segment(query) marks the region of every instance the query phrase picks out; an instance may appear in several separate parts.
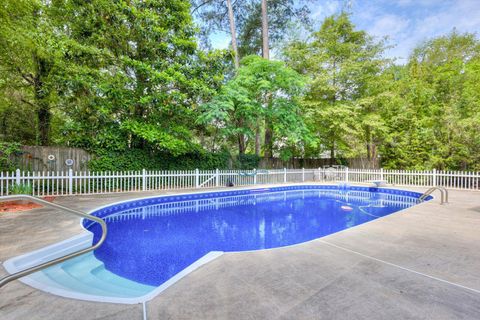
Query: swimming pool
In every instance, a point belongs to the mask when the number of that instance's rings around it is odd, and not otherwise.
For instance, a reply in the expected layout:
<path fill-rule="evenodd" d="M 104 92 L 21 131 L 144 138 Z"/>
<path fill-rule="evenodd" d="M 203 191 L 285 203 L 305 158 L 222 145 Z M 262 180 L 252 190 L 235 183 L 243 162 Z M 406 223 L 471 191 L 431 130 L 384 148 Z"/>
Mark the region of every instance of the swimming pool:
<path fill-rule="evenodd" d="M 267 249 L 297 244 L 317 238 L 364 223 L 414 205 L 421 194 L 405 191 L 358 187 L 352 187 L 340 189 L 336 186 L 296 186 L 265 189 L 232 191 L 172 196 L 131 201 L 106 207 L 91 213 L 102 218 L 107 222 L 109 234 L 105 243 L 95 252 L 95 256 L 105 263 L 107 269 L 118 275 L 134 281 L 153 286 L 158 286 L 189 265 L 211 251 L 222 251 L 226 252 Z M 94 242 L 98 239 L 101 233 L 99 226 L 86 221 L 84 226 L 94 233 Z"/>
<path fill-rule="evenodd" d="M 108 235 L 103 245 L 93 253 L 42 271 L 43 275 L 37 275 L 37 282 L 48 276 L 49 281 L 60 279 L 58 285 L 62 290 L 73 288 L 84 295 L 115 297 L 119 298 L 144 297 L 159 287 L 165 287 L 200 261 L 218 256 L 211 253 L 269 249 L 298 244 L 328 235 L 390 214 L 415 205 L 421 193 L 390 189 L 351 186 L 299 185 L 270 188 L 233 190 L 154 197 L 127 201 L 110 205 L 95 210 L 91 213 L 107 221 Z M 99 225 L 85 220 L 82 225 L 93 234 L 93 243 L 99 239 L 101 232 Z"/>

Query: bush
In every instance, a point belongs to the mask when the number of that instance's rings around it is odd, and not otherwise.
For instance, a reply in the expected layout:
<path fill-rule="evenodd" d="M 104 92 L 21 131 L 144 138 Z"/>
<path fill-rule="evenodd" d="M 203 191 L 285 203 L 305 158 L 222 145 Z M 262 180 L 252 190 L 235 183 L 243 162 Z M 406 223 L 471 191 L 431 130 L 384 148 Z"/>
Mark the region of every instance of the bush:
<path fill-rule="evenodd" d="M 11 171 L 15 170 L 15 161 L 12 160 L 12 156 L 21 153 L 21 146 L 19 143 L 11 142 L 13 143 L 7 142 L 0 142 L 0 171 Z"/>
<path fill-rule="evenodd" d="M 102 150 L 96 152 L 96 156 L 88 164 L 88 168 L 93 171 L 121 171 L 140 170 L 144 169 L 151 170 L 192 170 L 197 168 L 202 170 L 225 169 L 229 167 L 229 161 L 230 157 L 228 153 L 211 153 L 199 151 L 195 151 L 181 156 L 174 156 L 168 153 L 141 149 L 130 149 L 123 152 Z"/>
<path fill-rule="evenodd" d="M 254 154 L 243 154 L 238 156 L 234 162 L 234 168 L 237 169 L 251 170 L 258 167 L 260 161 L 260 157 Z"/>
<path fill-rule="evenodd" d="M 32 186 L 29 184 L 15 184 L 14 186 L 10 188 L 10 194 L 15 195 L 22 195 L 20 194 L 31 195 L 32 193 Z"/>

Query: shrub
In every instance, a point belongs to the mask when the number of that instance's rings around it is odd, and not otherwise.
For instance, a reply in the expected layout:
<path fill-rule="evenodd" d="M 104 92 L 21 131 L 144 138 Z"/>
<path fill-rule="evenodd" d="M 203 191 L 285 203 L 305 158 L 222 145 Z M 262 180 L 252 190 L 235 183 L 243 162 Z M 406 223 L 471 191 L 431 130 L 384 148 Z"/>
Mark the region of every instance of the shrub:
<path fill-rule="evenodd" d="M 15 184 L 14 186 L 10 188 L 10 194 L 18 195 L 22 194 L 31 195 L 32 193 L 32 186 L 29 184 Z"/>
<path fill-rule="evenodd" d="M 21 146 L 19 143 L 11 142 L 0 142 L 0 171 L 11 171 L 15 170 L 15 161 L 13 161 L 12 156 L 21 153 Z"/>
<path fill-rule="evenodd" d="M 237 169 L 241 169 L 250 170 L 258 167 L 260 161 L 260 157 L 254 154 L 243 154 L 238 156 L 234 162 L 234 167 Z"/>
<path fill-rule="evenodd" d="M 225 169 L 229 167 L 229 161 L 230 157 L 228 153 L 213 153 L 198 151 L 191 152 L 180 156 L 174 156 L 168 153 L 162 152 L 139 149 L 130 149 L 123 152 L 101 150 L 96 152 L 96 156 L 88 164 L 88 168 L 93 171 L 119 171 L 140 170 L 144 169 L 151 170 L 192 170 L 197 168 L 202 170 Z"/>

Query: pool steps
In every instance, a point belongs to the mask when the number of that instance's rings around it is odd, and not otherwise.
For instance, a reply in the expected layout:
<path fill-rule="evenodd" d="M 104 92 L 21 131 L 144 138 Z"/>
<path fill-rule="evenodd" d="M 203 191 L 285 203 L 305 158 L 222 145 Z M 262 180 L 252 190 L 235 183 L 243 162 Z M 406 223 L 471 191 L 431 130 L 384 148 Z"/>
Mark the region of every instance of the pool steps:
<path fill-rule="evenodd" d="M 180 272 L 158 287 L 141 284 L 119 276 L 107 270 L 103 262 L 97 259 L 92 252 L 79 256 L 19 279 L 22 282 L 40 290 L 64 297 L 90 301 L 130 304 L 142 303 L 151 299 L 183 277 L 204 264 L 221 256 L 224 252 L 212 251 L 207 254 Z M 66 240 L 20 256 L 9 259 L 2 264 L 9 273 L 15 273 L 36 264 L 44 262 L 74 251 L 91 246 L 93 237 L 91 232 L 87 231 L 79 235 Z"/>
<path fill-rule="evenodd" d="M 93 234 L 90 232 L 84 232 L 67 240 L 31 252 L 14 258 L 9 260 L 4 263 L 5 268 L 11 273 L 26 269 L 31 267 L 63 256 L 68 254 L 91 246 L 93 239 Z"/>
<path fill-rule="evenodd" d="M 122 303 L 132 303 L 156 289 L 156 287 L 141 284 L 116 275 L 106 269 L 104 263 L 96 258 L 92 252 L 90 252 L 32 274 L 20 280 L 38 289 L 63 296 L 93 301 L 117 302 Z M 92 232 L 86 232 L 66 240 L 6 261 L 3 266 L 10 273 L 14 273 L 35 265 L 45 262 L 75 251 L 91 246 L 93 237 Z"/>
<path fill-rule="evenodd" d="M 144 295 L 153 290 L 155 287 L 141 284 L 118 276 L 106 270 L 104 264 L 91 253 L 70 260 L 62 264 L 51 267 L 42 271 L 45 276 L 56 285 L 63 285 L 66 289 L 85 294 L 118 297 L 139 297 Z"/>

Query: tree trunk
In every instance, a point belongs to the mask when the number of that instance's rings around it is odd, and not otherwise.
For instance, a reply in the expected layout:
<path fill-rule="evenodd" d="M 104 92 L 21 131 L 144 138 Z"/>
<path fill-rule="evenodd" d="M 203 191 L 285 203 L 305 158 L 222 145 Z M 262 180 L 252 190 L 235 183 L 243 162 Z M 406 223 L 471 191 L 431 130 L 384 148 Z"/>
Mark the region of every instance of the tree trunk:
<path fill-rule="evenodd" d="M 255 152 L 256 156 L 260 156 L 261 143 L 261 139 L 260 126 L 258 122 L 257 123 L 256 131 L 255 142 Z"/>
<path fill-rule="evenodd" d="M 372 137 L 371 128 L 367 126 L 366 131 L 366 145 L 367 157 L 369 168 L 374 168 L 377 166 L 375 166 L 377 159 L 377 140 Z"/>
<path fill-rule="evenodd" d="M 372 157 L 371 150 L 371 143 L 372 145 L 371 136 L 370 127 L 367 126 L 365 130 L 366 142 L 366 147 L 367 159 L 370 163 L 371 161 Z"/>
<path fill-rule="evenodd" d="M 271 121 L 267 118 L 265 121 L 266 128 L 265 129 L 264 149 L 264 157 L 269 158 L 273 157 L 273 129 L 271 123 Z"/>
<path fill-rule="evenodd" d="M 267 0 L 262 0 L 261 4 L 262 24 L 262 52 L 263 58 L 268 60 L 269 58 L 269 43 L 268 26 L 267 5 Z"/>
<path fill-rule="evenodd" d="M 371 154 L 370 164 L 370 168 L 376 168 L 377 154 L 377 147 L 375 142 L 373 140 L 370 148 Z"/>
<path fill-rule="evenodd" d="M 49 93 L 47 91 L 44 85 L 43 79 L 47 76 L 51 68 L 48 62 L 44 59 L 34 54 L 34 59 L 36 66 L 36 73 L 34 79 L 34 93 L 35 103 L 37 107 L 36 113 L 38 122 L 38 144 L 44 146 L 48 146 L 50 142 L 50 137 L 51 117 L 50 106 L 48 100 Z"/>
<path fill-rule="evenodd" d="M 262 55 L 264 59 L 269 59 L 269 44 L 268 25 L 267 4 L 267 0 L 262 0 L 261 4 L 262 24 Z M 264 155 L 267 159 L 273 156 L 273 131 L 271 122 L 267 114 L 267 118 L 265 120 L 264 151 Z M 269 109 L 270 107 L 271 94 L 267 94 L 266 99 L 266 103 Z"/>
<path fill-rule="evenodd" d="M 335 163 L 335 144 L 333 141 L 330 149 L 330 164 L 332 167 Z"/>
<path fill-rule="evenodd" d="M 44 146 L 48 146 L 50 142 L 50 134 L 51 114 L 48 105 L 44 105 L 43 102 L 41 106 L 40 104 L 37 113 L 38 122 L 39 134 L 39 145 Z"/>
<path fill-rule="evenodd" d="M 234 17 L 233 10 L 231 2 L 231 0 L 227 0 L 226 3 L 227 3 L 229 20 L 230 26 L 231 37 L 232 47 L 234 53 L 234 57 L 235 69 L 239 69 L 239 57 L 237 45 L 236 32 L 235 22 Z"/>
<path fill-rule="evenodd" d="M 239 155 L 244 155 L 246 150 L 246 145 L 245 138 L 244 134 L 238 134 L 238 139 Z"/>

